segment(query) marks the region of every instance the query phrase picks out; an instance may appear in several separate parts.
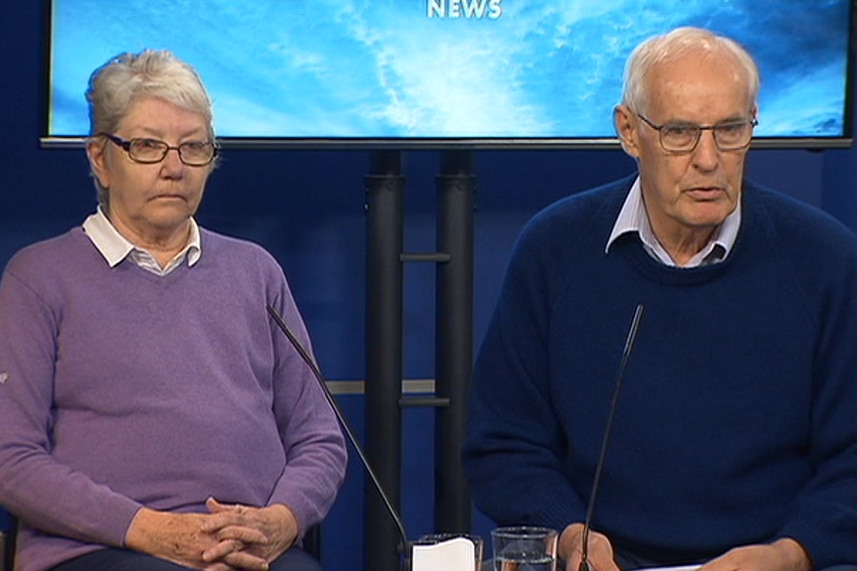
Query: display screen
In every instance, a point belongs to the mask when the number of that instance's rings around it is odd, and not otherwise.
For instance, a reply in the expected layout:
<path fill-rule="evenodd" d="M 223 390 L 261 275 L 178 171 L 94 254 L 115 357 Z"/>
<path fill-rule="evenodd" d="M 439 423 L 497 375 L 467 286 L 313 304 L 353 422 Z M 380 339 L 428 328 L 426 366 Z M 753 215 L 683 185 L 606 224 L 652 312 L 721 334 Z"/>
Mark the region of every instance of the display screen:
<path fill-rule="evenodd" d="M 632 49 L 644 38 L 683 25 L 704 27 L 738 40 L 759 63 L 762 79 L 756 146 L 832 147 L 849 145 L 851 136 L 855 0 L 208 0 L 204 2 L 169 0 L 48 0 L 45 130 L 42 141 L 46 145 L 77 141 L 89 133 L 89 120 L 84 94 L 91 71 L 121 52 L 166 48 L 198 69 L 213 98 L 217 135 L 226 143 L 305 147 L 442 147 L 505 148 L 599 146 L 616 146 L 611 111 L 620 98 L 624 63 Z"/>

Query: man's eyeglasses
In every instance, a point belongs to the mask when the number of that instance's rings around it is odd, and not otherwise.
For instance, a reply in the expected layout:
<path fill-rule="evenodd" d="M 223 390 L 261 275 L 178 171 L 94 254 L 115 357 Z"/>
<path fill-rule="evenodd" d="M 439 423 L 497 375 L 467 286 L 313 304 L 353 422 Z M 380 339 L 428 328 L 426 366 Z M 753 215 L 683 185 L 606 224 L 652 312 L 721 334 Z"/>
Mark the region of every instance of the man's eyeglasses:
<path fill-rule="evenodd" d="M 722 151 L 735 151 L 743 149 L 749 145 L 752 138 L 754 127 L 758 125 L 757 119 L 724 122 L 715 125 L 703 126 L 691 123 L 666 123 L 662 125 L 656 125 L 644 116 L 638 113 L 636 115 L 647 125 L 658 132 L 660 145 L 666 151 L 671 153 L 684 154 L 690 153 L 697 147 L 703 131 L 711 130 L 718 149 Z"/>
<path fill-rule="evenodd" d="M 103 136 L 126 151 L 131 160 L 144 164 L 152 164 L 162 162 L 170 150 L 176 150 L 182 163 L 189 166 L 204 166 L 210 164 L 218 154 L 218 147 L 215 143 L 208 141 L 189 141 L 176 146 L 171 146 L 161 140 L 146 138 L 134 138 L 130 140 L 125 140 L 117 136 L 106 133 L 99 133 Z"/>

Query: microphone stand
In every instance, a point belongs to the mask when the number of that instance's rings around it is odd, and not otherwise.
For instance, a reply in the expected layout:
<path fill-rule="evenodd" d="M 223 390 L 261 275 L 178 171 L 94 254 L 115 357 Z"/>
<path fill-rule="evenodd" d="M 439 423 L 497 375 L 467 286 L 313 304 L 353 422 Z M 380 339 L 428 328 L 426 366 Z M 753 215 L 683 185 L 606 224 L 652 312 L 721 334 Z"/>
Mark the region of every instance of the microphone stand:
<path fill-rule="evenodd" d="M 368 461 L 347 420 L 329 389 L 321 372 L 313 359 L 290 330 L 277 310 L 269 304 L 265 307 L 278 327 L 285 335 L 308 367 L 321 388 L 328 403 L 334 412 L 347 437 L 358 456 L 362 465 L 398 530 L 401 541 L 399 549 L 407 558 L 409 544 L 404 526 L 401 520 L 380 483 L 373 469 Z"/>
<path fill-rule="evenodd" d="M 593 484 L 586 512 L 582 537 L 581 558 L 577 571 L 593 571 L 588 559 L 588 545 L 595 502 L 603 468 L 614 418 L 624 374 L 635 340 L 644 308 L 643 304 L 637 304 L 623 351 L 618 371 L 606 426 L 593 480 Z"/>

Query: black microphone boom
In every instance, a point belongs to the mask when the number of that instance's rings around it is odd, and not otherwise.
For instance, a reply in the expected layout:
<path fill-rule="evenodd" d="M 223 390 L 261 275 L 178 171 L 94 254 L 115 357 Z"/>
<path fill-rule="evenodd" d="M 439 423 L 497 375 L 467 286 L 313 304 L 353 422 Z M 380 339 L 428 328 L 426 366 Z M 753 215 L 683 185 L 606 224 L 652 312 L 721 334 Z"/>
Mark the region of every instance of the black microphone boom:
<path fill-rule="evenodd" d="M 615 386 L 601 448 L 593 480 L 593 484 L 586 512 L 582 536 L 581 557 L 578 571 L 592 571 L 588 559 L 588 549 L 589 537 L 596 498 L 602 471 L 604 464 L 614 416 L 616 409 L 621 386 L 624 374 L 635 340 L 644 308 L 643 304 L 638 304 L 635 311 L 625 344 L 616 378 Z"/>
<path fill-rule="evenodd" d="M 320 370 L 313 359 L 290 330 L 277 310 L 269 304 L 267 310 L 279 328 L 286 336 L 312 372 L 343 429 L 357 454 L 364 469 L 397 527 L 402 542 L 400 548 L 404 553 L 409 543 L 402 521 L 382 487 L 374 471 L 369 463 L 348 422 L 330 391 Z"/>

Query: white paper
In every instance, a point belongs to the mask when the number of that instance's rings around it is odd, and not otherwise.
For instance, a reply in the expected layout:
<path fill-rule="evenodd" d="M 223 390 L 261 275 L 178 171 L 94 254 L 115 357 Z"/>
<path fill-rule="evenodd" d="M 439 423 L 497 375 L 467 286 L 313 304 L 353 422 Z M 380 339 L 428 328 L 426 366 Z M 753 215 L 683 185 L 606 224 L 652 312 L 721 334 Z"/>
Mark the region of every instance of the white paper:
<path fill-rule="evenodd" d="M 427 545 L 412 545 L 412 571 L 473 571 L 475 567 L 475 548 L 473 542 L 464 537 L 456 537 L 439 543 Z"/>
<path fill-rule="evenodd" d="M 698 564 L 693 565 L 673 566 L 650 568 L 643 568 L 635 571 L 695 571 L 702 566 Z"/>

